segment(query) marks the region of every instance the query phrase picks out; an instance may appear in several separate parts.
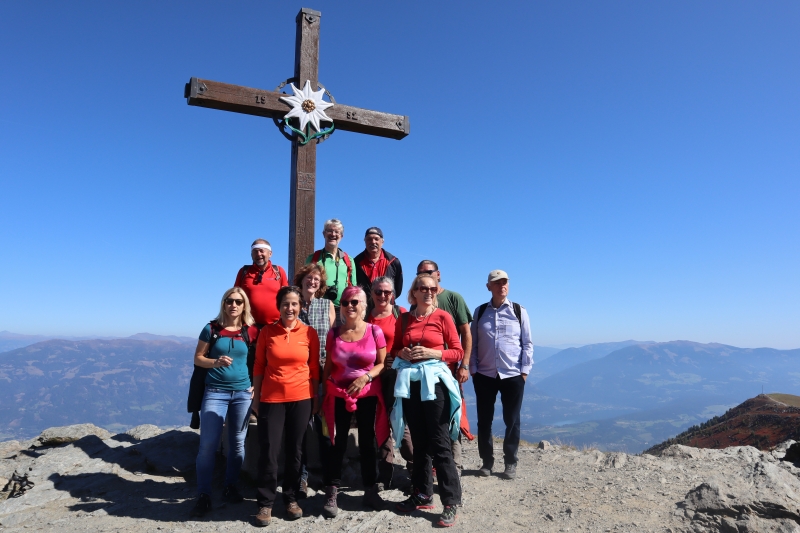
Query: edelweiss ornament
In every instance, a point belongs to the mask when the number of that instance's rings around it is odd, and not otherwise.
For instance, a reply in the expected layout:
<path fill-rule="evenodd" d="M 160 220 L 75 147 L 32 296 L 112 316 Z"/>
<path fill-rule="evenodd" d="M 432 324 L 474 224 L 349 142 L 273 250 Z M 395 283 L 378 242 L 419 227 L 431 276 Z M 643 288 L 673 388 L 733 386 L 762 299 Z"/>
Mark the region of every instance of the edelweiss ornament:
<path fill-rule="evenodd" d="M 324 88 L 317 91 L 312 91 L 310 87 L 310 82 L 308 79 L 301 91 L 293 83 L 290 85 L 295 95 L 291 96 L 281 97 L 280 99 L 293 107 L 284 117 L 283 120 L 288 123 L 289 118 L 298 118 L 300 122 L 300 130 L 305 131 L 306 127 L 309 123 L 317 132 L 321 132 L 320 121 L 323 120 L 333 123 L 332 119 L 328 117 L 324 111 L 335 104 L 323 100 Z"/>

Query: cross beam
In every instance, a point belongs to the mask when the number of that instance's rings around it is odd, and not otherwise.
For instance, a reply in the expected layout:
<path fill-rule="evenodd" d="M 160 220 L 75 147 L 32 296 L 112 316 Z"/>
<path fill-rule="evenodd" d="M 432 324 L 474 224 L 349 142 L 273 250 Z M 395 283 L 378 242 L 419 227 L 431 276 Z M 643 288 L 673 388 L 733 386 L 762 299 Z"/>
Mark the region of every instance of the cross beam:
<path fill-rule="evenodd" d="M 289 272 L 290 280 L 314 248 L 316 161 L 316 142 L 302 144 L 295 133 L 292 141 L 289 246 Z M 246 87 L 192 77 L 185 87 L 184 95 L 189 105 L 271 118 L 283 118 L 292 107 L 279 99 L 285 94 L 279 92 Z M 337 103 L 325 111 L 333 121 L 336 129 L 401 140 L 410 133 L 409 117 L 364 109 Z M 296 20 L 297 24 L 294 79 L 297 86 L 302 87 L 307 79 L 312 87 L 315 91 L 318 85 L 319 31 L 321 13 L 304 7 L 298 14 Z"/>

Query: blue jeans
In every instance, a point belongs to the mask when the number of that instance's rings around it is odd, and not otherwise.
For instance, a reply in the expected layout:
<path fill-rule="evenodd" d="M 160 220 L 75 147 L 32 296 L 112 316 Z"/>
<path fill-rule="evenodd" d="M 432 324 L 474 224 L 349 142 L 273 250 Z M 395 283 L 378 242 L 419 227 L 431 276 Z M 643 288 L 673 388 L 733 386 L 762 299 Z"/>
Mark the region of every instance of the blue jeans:
<path fill-rule="evenodd" d="M 199 451 L 196 462 L 196 470 L 199 494 L 211 495 L 211 485 L 215 462 L 216 451 L 220 441 L 227 414 L 229 449 L 226 472 L 226 486 L 236 485 L 244 458 L 244 442 L 247 433 L 251 395 L 250 391 L 229 391 L 206 387 L 200 412 L 201 428 Z"/>

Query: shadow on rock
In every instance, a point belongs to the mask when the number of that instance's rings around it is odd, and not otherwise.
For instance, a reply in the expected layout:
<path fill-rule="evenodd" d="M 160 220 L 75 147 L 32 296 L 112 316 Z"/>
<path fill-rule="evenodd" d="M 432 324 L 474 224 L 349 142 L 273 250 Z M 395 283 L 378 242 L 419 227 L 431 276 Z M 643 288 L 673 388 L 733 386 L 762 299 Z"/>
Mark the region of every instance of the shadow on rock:
<path fill-rule="evenodd" d="M 68 507 L 70 511 L 87 513 L 97 517 L 110 516 L 161 521 L 189 521 L 194 502 L 195 488 L 184 482 L 163 482 L 146 479 L 142 481 L 130 481 L 113 474 L 103 473 L 99 474 L 60 475 L 54 474 L 49 477 L 57 490 L 68 492 L 72 497 L 82 500 Z M 214 503 L 214 509 L 201 521 L 235 521 L 248 522 L 257 510 L 255 504 L 247 501 L 234 505 L 221 504 L 218 498 Z"/>
<path fill-rule="evenodd" d="M 187 430 L 170 430 L 154 437 L 132 443 L 129 439 L 114 439 L 118 442 L 131 445 L 112 447 L 95 435 L 89 435 L 71 443 L 76 447 L 80 449 L 91 458 L 98 458 L 108 463 L 115 464 L 128 471 L 134 473 L 148 472 L 168 476 L 178 476 L 187 477 L 193 474 L 199 443 L 199 435 L 193 431 Z"/>

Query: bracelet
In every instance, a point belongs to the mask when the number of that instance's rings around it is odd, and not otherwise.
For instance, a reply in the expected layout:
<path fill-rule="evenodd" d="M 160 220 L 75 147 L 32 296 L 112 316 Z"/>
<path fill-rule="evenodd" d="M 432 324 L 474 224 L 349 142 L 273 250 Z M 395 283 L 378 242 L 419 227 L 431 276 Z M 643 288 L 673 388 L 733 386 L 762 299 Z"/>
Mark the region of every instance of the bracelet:
<path fill-rule="evenodd" d="M 370 384 L 373 380 L 373 377 L 368 373 L 366 375 L 368 379 L 368 381 Z"/>

